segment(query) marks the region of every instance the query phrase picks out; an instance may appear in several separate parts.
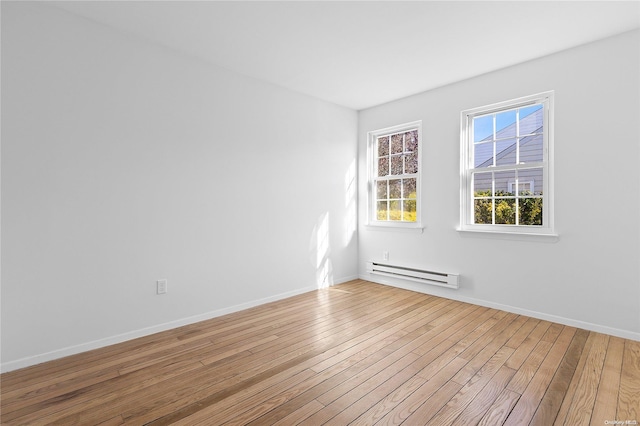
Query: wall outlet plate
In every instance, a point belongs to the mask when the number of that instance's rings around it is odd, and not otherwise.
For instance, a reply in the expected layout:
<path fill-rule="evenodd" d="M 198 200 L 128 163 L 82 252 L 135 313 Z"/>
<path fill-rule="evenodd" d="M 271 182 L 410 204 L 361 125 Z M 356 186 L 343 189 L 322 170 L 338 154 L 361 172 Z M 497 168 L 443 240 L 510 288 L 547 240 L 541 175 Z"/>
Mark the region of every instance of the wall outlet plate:
<path fill-rule="evenodd" d="M 166 294 L 167 292 L 167 280 L 165 279 L 161 279 L 163 280 L 157 280 L 157 294 Z"/>

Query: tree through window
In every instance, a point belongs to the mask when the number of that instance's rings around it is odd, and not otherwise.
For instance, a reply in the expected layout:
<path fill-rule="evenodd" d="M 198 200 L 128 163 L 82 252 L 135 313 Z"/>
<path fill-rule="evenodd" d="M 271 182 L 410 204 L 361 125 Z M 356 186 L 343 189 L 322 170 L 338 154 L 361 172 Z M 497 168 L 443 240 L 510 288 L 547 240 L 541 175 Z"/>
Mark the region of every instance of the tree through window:
<path fill-rule="evenodd" d="M 371 211 L 370 224 L 396 224 L 400 226 L 414 225 L 419 224 L 419 210 L 420 140 L 421 134 L 420 123 L 412 123 L 405 125 L 399 126 L 370 133 L 371 169 Z"/>

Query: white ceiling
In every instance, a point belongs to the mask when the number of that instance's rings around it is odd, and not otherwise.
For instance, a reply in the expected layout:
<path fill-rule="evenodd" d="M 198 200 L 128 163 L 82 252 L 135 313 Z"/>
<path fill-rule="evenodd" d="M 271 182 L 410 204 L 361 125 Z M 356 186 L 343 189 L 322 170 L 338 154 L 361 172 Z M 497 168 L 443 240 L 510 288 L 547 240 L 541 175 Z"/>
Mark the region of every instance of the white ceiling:
<path fill-rule="evenodd" d="M 50 3 L 77 14 L 201 58 L 219 66 L 284 87 L 358 110 L 369 107 L 640 27 L 640 1 L 496 1 L 447 1 L 372 2 L 362 1 L 278 2 L 210 1 L 76 1 Z"/>

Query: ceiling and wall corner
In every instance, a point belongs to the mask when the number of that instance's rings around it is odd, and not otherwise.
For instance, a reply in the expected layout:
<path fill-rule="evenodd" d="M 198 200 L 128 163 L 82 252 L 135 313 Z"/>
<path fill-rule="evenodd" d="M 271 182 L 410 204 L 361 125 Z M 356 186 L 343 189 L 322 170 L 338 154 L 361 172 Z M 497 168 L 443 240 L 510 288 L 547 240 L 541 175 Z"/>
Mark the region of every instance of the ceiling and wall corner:
<path fill-rule="evenodd" d="M 353 1 L 259 1 L 255 2 L 235 1 L 72 1 L 49 3 L 78 15 L 201 58 L 218 66 L 350 108 L 360 110 L 631 30 L 640 26 L 640 1 Z"/>

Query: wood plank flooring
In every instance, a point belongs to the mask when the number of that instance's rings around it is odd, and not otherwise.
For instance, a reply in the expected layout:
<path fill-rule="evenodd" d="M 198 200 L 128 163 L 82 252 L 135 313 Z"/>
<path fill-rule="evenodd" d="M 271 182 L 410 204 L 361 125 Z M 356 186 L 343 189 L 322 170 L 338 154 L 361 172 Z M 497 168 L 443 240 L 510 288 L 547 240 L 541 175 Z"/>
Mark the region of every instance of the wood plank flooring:
<path fill-rule="evenodd" d="M 195 324 L 1 375 L 1 424 L 12 425 L 168 425 L 439 425 L 603 425 L 615 421 L 637 424 L 640 420 L 640 343 L 491 309 L 357 280 Z"/>

